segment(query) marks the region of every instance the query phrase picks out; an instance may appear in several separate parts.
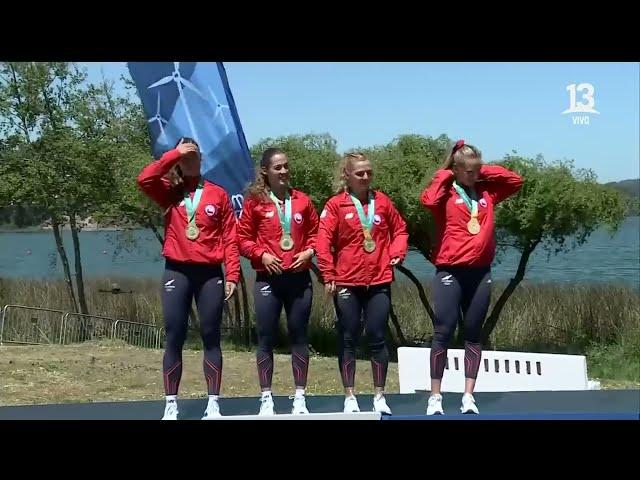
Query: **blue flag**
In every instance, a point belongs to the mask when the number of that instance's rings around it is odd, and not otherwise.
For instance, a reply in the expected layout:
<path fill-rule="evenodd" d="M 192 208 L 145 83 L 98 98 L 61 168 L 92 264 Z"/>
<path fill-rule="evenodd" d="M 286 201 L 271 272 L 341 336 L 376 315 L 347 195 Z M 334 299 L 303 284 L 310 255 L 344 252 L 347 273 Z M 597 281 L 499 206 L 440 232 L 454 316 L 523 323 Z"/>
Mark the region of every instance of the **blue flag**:
<path fill-rule="evenodd" d="M 230 197 L 236 216 L 241 213 L 244 190 L 254 177 L 253 164 L 222 62 L 129 62 L 128 68 L 140 96 L 147 119 L 152 146 L 153 155 L 157 158 L 174 147 L 182 136 L 194 138 L 200 147 L 202 158 L 201 174 L 206 179 L 223 187 Z"/>

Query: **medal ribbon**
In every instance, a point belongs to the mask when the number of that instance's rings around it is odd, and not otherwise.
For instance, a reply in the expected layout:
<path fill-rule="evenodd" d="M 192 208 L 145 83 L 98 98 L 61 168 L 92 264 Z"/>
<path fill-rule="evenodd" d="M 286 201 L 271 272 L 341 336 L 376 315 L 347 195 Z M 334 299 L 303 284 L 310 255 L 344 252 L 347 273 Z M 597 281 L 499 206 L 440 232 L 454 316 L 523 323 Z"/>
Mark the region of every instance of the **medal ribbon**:
<path fill-rule="evenodd" d="M 470 198 L 466 191 L 459 185 L 454 180 L 453 185 L 460 197 L 462 198 L 471 214 L 471 217 L 478 217 L 478 204 L 476 198 L 475 191 L 473 191 L 473 198 Z"/>
<path fill-rule="evenodd" d="M 200 181 L 195 192 L 193 200 L 190 198 L 190 194 L 187 192 L 184 193 L 184 198 L 185 206 L 187 214 L 187 222 L 195 224 L 195 213 L 200 201 L 204 185 L 203 181 Z"/>
<path fill-rule="evenodd" d="M 368 214 L 365 218 L 363 207 L 361 203 L 358 198 L 351 194 L 350 195 L 353 202 L 356 207 L 360 221 L 362 225 L 365 237 L 365 238 L 369 238 L 372 230 L 373 224 L 373 219 L 375 212 L 375 203 L 373 195 L 369 192 Z"/>
<path fill-rule="evenodd" d="M 284 217 L 280 208 L 278 199 L 273 192 L 270 192 L 270 196 L 272 200 L 275 204 L 278 215 L 280 222 L 285 235 L 290 236 L 291 224 L 291 198 L 288 192 L 286 193 L 285 202 L 284 201 L 285 207 Z"/>

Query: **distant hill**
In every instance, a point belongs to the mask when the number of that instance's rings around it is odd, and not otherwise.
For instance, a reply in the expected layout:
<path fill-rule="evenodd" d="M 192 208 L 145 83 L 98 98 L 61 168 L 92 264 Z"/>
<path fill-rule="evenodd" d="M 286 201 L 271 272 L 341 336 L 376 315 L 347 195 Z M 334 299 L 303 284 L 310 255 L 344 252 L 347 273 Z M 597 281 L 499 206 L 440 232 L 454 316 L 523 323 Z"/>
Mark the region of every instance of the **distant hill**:
<path fill-rule="evenodd" d="M 640 179 L 629 179 L 616 182 L 611 182 L 604 184 L 615 189 L 616 189 L 630 197 L 630 201 L 628 215 L 640 215 Z"/>
<path fill-rule="evenodd" d="M 640 197 L 640 178 L 638 179 L 630 179 L 624 180 L 617 182 L 611 182 L 604 184 L 617 189 L 632 196 Z"/>

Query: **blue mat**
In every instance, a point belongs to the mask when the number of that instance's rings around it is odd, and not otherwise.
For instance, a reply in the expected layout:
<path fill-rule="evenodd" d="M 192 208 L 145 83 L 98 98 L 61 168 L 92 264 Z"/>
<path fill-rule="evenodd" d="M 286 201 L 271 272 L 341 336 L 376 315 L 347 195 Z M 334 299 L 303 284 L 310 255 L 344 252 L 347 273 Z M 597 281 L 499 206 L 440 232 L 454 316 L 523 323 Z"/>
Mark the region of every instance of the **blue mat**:
<path fill-rule="evenodd" d="M 386 394 L 387 401 L 394 415 L 383 416 L 383 420 L 563 420 L 640 420 L 640 390 L 595 390 L 591 391 L 537 392 L 481 392 L 474 395 L 481 415 L 462 415 L 459 410 L 462 394 L 447 393 L 443 395 L 444 416 L 425 416 L 428 392 L 418 392 L 414 394 Z M 0 420 L 157 420 L 163 416 L 164 398 L 154 401 L 111 402 L 46 405 L 28 405 L 0 407 Z M 221 398 L 220 403 L 222 415 L 256 415 L 259 409 L 259 397 Z M 307 400 L 308 409 L 313 413 L 342 412 L 344 397 L 336 395 L 308 395 Z M 197 399 L 179 399 L 180 419 L 200 420 L 208 400 L 204 397 Z M 276 413 L 290 413 L 291 401 L 287 396 L 275 396 Z M 357 395 L 361 411 L 372 411 L 372 395 Z"/>

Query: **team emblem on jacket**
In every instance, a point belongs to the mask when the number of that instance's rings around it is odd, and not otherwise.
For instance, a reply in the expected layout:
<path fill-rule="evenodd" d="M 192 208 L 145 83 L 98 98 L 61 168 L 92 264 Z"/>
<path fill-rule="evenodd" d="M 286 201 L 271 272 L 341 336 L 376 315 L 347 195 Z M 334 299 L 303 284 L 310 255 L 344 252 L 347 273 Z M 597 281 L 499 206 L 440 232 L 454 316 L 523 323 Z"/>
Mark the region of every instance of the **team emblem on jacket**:
<path fill-rule="evenodd" d="M 373 223 L 376 225 L 380 225 L 381 221 L 381 217 L 377 214 L 375 214 L 373 218 Z"/>
<path fill-rule="evenodd" d="M 208 216 L 212 217 L 211 216 L 215 215 L 216 211 L 216 209 L 214 205 L 208 204 L 205 208 L 205 212 Z"/>
<path fill-rule="evenodd" d="M 302 216 L 299 212 L 294 214 L 294 220 L 297 224 L 301 224 L 302 222 Z"/>
<path fill-rule="evenodd" d="M 274 212 L 272 209 L 271 211 L 265 212 L 265 216 L 266 218 L 270 218 L 274 216 Z"/>
<path fill-rule="evenodd" d="M 350 219 L 354 217 L 354 214 L 350 212 L 351 213 L 347 213 L 344 218 L 347 220 Z"/>
<path fill-rule="evenodd" d="M 480 199 L 478 203 L 483 207 L 486 208 L 487 206 L 487 202 L 485 198 L 481 198 L 483 199 Z"/>

